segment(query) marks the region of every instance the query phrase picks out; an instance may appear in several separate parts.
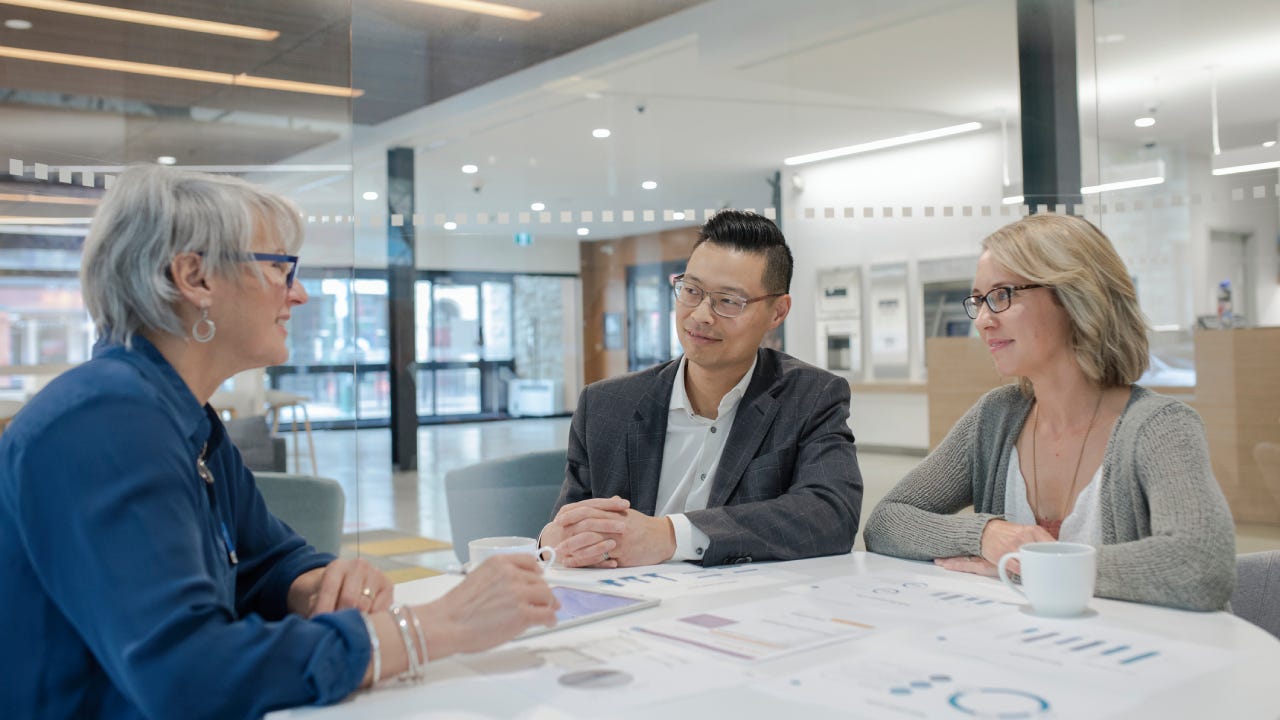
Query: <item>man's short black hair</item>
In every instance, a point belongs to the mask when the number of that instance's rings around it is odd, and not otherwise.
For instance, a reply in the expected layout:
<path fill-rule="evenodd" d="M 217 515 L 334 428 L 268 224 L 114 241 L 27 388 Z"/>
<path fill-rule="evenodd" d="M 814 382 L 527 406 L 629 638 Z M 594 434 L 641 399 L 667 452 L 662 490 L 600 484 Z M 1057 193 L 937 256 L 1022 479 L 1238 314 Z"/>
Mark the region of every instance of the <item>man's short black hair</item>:
<path fill-rule="evenodd" d="M 700 228 L 697 242 L 694 249 L 706 242 L 743 252 L 765 255 L 766 265 L 763 281 L 767 293 L 788 293 L 793 271 L 793 258 L 782 233 L 773 221 L 754 213 L 736 210 L 723 210 L 712 217 Z"/>

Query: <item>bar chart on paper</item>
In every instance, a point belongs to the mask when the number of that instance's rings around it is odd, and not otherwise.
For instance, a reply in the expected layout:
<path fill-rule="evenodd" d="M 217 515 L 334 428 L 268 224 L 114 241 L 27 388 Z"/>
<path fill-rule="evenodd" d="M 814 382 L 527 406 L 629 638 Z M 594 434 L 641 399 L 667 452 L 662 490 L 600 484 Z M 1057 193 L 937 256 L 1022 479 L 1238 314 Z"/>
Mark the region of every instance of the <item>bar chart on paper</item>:
<path fill-rule="evenodd" d="M 714 568 L 705 568 L 683 563 L 670 563 L 661 565 L 612 570 L 578 570 L 558 568 L 548 571 L 547 578 L 551 581 L 662 599 L 687 595 L 721 592 L 774 585 L 800 580 L 802 576 L 792 572 L 776 569 L 767 564 L 756 564 L 745 566 L 734 565 Z"/>
<path fill-rule="evenodd" d="M 958 625 L 938 631 L 935 636 L 936 647 L 953 653 L 970 654 L 1006 667 L 1051 669 L 1054 676 L 1073 679 L 1093 685 L 1108 684 L 1122 688 L 1136 678 L 1169 686 L 1213 670 L 1229 661 L 1227 654 L 1216 648 L 1081 621 L 1037 619 L 1021 613 L 969 625 Z"/>
<path fill-rule="evenodd" d="M 762 660 L 816 647 L 872 632 L 876 627 L 843 607 L 824 602 L 816 598 L 783 597 L 746 603 L 710 612 L 698 613 L 674 619 L 650 623 L 632 628 L 636 632 L 696 647 L 722 656 L 743 660 Z"/>

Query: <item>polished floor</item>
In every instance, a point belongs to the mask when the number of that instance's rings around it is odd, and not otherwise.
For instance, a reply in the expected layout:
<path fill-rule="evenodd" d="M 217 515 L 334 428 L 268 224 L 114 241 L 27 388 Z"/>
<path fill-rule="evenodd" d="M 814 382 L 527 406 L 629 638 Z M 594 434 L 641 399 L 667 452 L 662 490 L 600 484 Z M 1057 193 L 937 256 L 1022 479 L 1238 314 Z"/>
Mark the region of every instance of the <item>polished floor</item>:
<path fill-rule="evenodd" d="M 392 470 L 389 430 L 381 429 L 350 431 L 315 431 L 318 474 L 336 479 L 343 485 L 347 495 L 346 533 L 359 544 L 360 536 L 385 531 L 448 540 L 451 534 L 442 478 L 449 470 L 493 458 L 567 445 L 569 418 L 527 419 L 420 427 L 418 472 L 396 472 Z M 918 457 L 877 453 L 860 453 L 859 462 L 864 479 L 864 517 L 898 480 L 919 461 Z M 1237 552 L 1280 549 L 1280 526 L 1237 524 Z M 451 551 L 424 554 L 410 560 L 424 566 L 445 570 L 457 563 Z M 302 454 L 302 471 L 307 472 L 309 463 L 305 450 Z M 855 547 L 864 547 L 860 533 Z M 289 461 L 293 470 L 293 453 L 291 447 Z"/>

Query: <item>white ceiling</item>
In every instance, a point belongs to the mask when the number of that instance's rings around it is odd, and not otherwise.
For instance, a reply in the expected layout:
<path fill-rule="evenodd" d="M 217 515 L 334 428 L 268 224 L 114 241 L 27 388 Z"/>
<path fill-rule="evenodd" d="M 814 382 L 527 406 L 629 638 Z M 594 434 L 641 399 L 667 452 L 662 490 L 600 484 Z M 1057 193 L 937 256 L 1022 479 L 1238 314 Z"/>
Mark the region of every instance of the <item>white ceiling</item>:
<path fill-rule="evenodd" d="M 1010 152 L 1017 154 L 1018 88 L 1015 0 L 715 0 L 690 7 L 374 125 L 335 125 L 328 112 L 320 125 L 211 131 L 197 123 L 157 122 L 152 136 L 208 144 L 226 164 L 292 155 L 286 162 L 351 165 L 355 170 L 253 176 L 287 190 L 316 216 L 385 213 L 385 202 L 358 199 L 366 189 L 385 195 L 385 150 L 391 146 L 413 147 L 417 155 L 418 211 L 425 215 L 431 234 L 443 237 L 436 215 L 465 220 L 450 237 L 506 235 L 516 228 L 496 225 L 497 213 L 510 213 L 513 226 L 532 201 L 546 202 L 555 222 L 530 228 L 543 240 L 575 241 L 581 211 L 595 213 L 591 238 L 615 236 L 693 222 L 599 223 L 599 211 L 706 209 L 727 205 L 761 208 L 771 203 L 770 177 L 788 156 L 975 120 L 997 133 L 1002 119 L 1010 124 Z M 1085 153 L 1098 153 L 1094 137 L 1121 151 L 1154 142 L 1158 152 L 1206 152 L 1210 141 L 1209 84 L 1217 79 L 1223 148 L 1254 144 L 1275 136 L 1280 115 L 1280 3 L 1273 0 L 1100 0 L 1078 3 L 1082 126 Z M 56 147 L 60 137 L 75 142 L 128 135 L 108 118 L 93 126 L 83 117 L 70 116 L 43 125 L 37 116 L 24 120 L 32 143 Z M 351 60 L 354 77 L 387 76 L 383 99 L 403 82 L 404 68 L 361 44 L 376 41 L 362 20 Z M 435 72 L 466 74 L 468 55 L 436 57 Z M 1157 108 L 1155 128 L 1135 129 L 1131 120 L 1151 105 Z M 609 140 L 592 139 L 596 126 L 613 130 Z M 476 176 L 458 172 L 464 162 L 481 166 Z M 661 183 L 656 192 L 639 189 L 646 178 Z M 558 222 L 561 211 L 574 212 L 573 223 Z M 375 238 L 383 223 L 374 222 L 367 233 Z M 475 222 L 479 213 L 491 215 L 487 226 Z"/>
<path fill-rule="evenodd" d="M 765 181 L 787 156 L 976 120 L 998 133 L 1002 117 L 1010 124 L 1010 151 L 1017 154 L 1018 92 L 1015 0 L 806 0 L 785 4 L 764 0 L 718 0 L 703 4 L 358 133 L 355 141 L 300 155 L 296 160 L 355 158 L 354 179 L 298 195 L 308 207 L 354 208 L 357 213 L 385 207 L 350 199 L 366 189 L 382 190 L 383 151 L 390 144 L 417 149 L 418 210 L 430 226 L 438 215 L 466 220 L 451 236 L 510 234 L 511 228 L 475 223 L 477 213 L 519 212 L 536 200 L 546 202 L 555 222 L 530 228 L 544 238 L 573 240 L 581 210 L 596 213 L 591 237 L 609 237 L 686 223 L 600 224 L 600 210 L 666 209 L 767 206 L 772 195 Z M 1209 77 L 1217 75 L 1223 148 L 1274 138 L 1280 113 L 1280 3 L 1269 0 L 1099 0 L 1078 5 L 1084 152 L 1098 152 L 1093 136 L 1120 150 L 1153 142 L 1165 152 L 1206 152 L 1210 133 Z M 1149 106 L 1158 108 L 1155 128 L 1136 129 L 1131 122 Z M 594 127 L 609 127 L 614 135 L 605 141 L 589 136 Z M 458 172 L 464 162 L 482 167 L 474 177 Z M 643 179 L 659 180 L 659 191 L 640 190 Z M 559 223 L 561 210 L 574 211 L 574 222 Z M 426 232 L 443 237 L 446 231 L 431 225 Z"/>

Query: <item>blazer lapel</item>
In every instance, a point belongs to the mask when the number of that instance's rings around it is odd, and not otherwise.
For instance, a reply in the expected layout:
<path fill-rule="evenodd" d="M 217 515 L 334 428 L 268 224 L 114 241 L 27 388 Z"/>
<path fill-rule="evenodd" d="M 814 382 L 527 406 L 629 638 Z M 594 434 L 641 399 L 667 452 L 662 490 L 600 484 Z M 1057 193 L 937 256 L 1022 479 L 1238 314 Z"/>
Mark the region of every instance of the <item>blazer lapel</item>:
<path fill-rule="evenodd" d="M 752 379 L 738 409 L 736 417 L 717 468 L 708 502 L 708 508 L 720 507 L 724 505 L 738 485 L 747 466 L 756 453 L 776 417 L 780 404 L 773 394 L 774 386 L 778 379 L 775 357 L 761 350 L 756 376 Z"/>
<path fill-rule="evenodd" d="M 653 515 L 656 510 L 656 502 L 661 471 L 671 393 L 678 366 L 679 360 L 669 364 L 659 372 L 656 380 L 637 404 L 635 412 L 629 425 L 626 438 L 630 497 L 632 508 L 647 515 Z"/>

